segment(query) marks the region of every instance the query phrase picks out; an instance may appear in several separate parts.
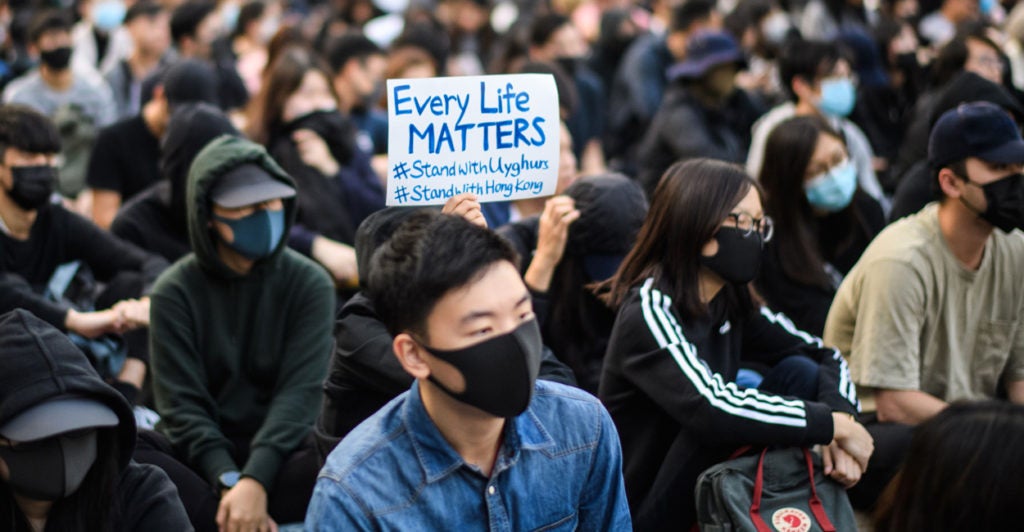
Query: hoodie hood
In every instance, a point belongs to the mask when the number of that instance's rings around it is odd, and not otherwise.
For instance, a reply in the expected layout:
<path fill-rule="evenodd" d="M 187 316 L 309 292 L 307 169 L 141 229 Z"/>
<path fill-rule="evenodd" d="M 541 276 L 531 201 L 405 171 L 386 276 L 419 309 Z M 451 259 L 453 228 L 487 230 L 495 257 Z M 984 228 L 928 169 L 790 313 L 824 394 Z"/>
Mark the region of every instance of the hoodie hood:
<path fill-rule="evenodd" d="M 81 397 L 95 400 L 107 406 L 117 415 L 119 423 L 116 429 L 120 453 L 118 461 L 122 470 L 128 465 L 135 447 L 136 425 L 131 408 L 121 394 L 104 382 L 95 371 L 86 357 L 63 333 L 25 310 L 19 309 L 0 316 L 0 335 L 4 345 L 0 353 L 0 411 L 0 427 L 30 408 L 57 398 Z"/>
<path fill-rule="evenodd" d="M 245 139 L 225 135 L 212 140 L 197 155 L 190 168 L 186 193 L 189 234 L 190 243 L 200 265 L 207 272 L 226 278 L 234 278 L 242 276 L 229 268 L 219 257 L 212 228 L 210 224 L 212 216 L 212 202 L 210 198 L 210 190 L 225 173 L 244 164 L 251 163 L 259 166 L 274 178 L 293 188 L 297 188 L 292 178 L 271 158 L 263 147 Z M 283 199 L 286 224 L 283 238 L 271 255 L 256 262 L 254 269 L 275 262 L 287 244 L 287 238 L 294 221 L 296 206 L 296 197 Z"/>

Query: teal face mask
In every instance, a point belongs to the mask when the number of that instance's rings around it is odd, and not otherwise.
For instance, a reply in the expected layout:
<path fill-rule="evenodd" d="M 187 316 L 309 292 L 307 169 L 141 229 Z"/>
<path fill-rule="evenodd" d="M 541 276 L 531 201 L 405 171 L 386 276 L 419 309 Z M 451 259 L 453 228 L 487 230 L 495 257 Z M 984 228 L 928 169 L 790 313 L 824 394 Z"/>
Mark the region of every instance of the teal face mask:
<path fill-rule="evenodd" d="M 821 95 L 818 105 L 818 109 L 822 112 L 829 115 L 837 117 L 845 117 L 849 115 L 854 108 L 856 101 L 856 89 L 852 80 L 845 78 L 833 78 L 825 80 L 821 84 Z"/>
<path fill-rule="evenodd" d="M 285 223 L 283 209 L 273 210 L 259 209 L 253 213 L 240 219 L 230 219 L 215 215 L 216 219 L 229 226 L 233 233 L 234 241 L 224 243 L 243 256 L 251 260 L 257 260 L 271 254 L 277 247 L 283 235 Z"/>
<path fill-rule="evenodd" d="M 837 212 L 845 208 L 850 204 L 857 187 L 857 176 L 856 169 L 852 161 L 848 160 L 836 167 L 814 178 L 806 183 L 804 187 L 808 202 L 814 207 L 829 212 Z"/>

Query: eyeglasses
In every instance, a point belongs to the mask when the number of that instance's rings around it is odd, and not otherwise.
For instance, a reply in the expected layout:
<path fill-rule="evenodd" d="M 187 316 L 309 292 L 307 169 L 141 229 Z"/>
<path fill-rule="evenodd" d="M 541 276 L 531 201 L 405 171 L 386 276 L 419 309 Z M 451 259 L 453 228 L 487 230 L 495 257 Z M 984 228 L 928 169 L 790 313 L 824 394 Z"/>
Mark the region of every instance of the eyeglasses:
<path fill-rule="evenodd" d="M 749 237 L 756 230 L 761 234 L 763 242 L 770 241 L 774 233 L 774 227 L 773 220 L 768 216 L 756 219 L 746 213 L 741 212 L 739 213 L 731 213 L 727 216 L 734 221 L 735 227 L 744 232 L 743 237 Z"/>

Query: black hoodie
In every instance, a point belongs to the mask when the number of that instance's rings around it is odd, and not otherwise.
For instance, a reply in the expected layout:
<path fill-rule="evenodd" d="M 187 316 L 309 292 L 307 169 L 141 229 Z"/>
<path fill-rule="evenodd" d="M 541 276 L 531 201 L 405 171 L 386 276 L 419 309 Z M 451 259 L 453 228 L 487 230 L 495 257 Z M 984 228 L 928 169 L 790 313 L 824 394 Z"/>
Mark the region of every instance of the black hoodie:
<path fill-rule="evenodd" d="M 115 432 L 119 476 L 107 524 L 110 530 L 144 530 L 148 532 L 177 532 L 193 530 L 175 489 L 163 471 L 153 466 L 136 464 L 131 458 L 135 445 L 136 426 L 131 408 L 120 394 L 102 381 L 82 352 L 56 329 L 27 311 L 19 309 L 0 316 L 0 392 L 0 426 L 33 406 L 64 396 L 79 396 L 97 400 L 112 409 L 120 419 L 117 427 L 102 430 Z M 4 529 L 14 521 L 7 520 L 14 509 L 13 519 L 21 520 L 21 516 L 7 486 L 0 480 L 0 524 Z M 55 515 L 61 507 L 57 501 L 46 530 L 68 530 L 66 524 L 57 524 Z M 88 523 L 88 530 L 101 530 L 103 526 L 97 523 Z M 99 447 L 99 455 L 110 448 Z"/>
<path fill-rule="evenodd" d="M 167 132 L 162 144 L 160 162 L 161 180 L 140 193 L 120 209 L 111 226 L 112 233 L 147 250 L 157 253 L 172 262 L 187 254 L 191 249 L 189 245 L 185 195 L 188 172 L 192 162 L 205 145 L 220 135 L 240 135 L 227 118 L 218 108 L 209 104 L 189 104 L 177 109 L 167 125 Z"/>

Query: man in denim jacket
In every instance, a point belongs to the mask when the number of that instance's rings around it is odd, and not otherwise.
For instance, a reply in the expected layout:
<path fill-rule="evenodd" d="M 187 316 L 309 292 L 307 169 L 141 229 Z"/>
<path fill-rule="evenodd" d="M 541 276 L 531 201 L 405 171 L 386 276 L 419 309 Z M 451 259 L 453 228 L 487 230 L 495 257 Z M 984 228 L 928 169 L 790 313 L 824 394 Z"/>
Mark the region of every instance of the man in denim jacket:
<path fill-rule="evenodd" d="M 596 399 L 580 390 L 536 379 L 542 344 L 528 291 L 515 266 L 516 254 L 500 237 L 461 218 L 428 211 L 412 215 L 375 255 L 367 287 L 394 339 L 393 350 L 405 370 L 417 379 L 412 387 L 353 430 L 333 451 L 320 475 L 306 519 L 307 530 L 402 530 L 425 529 L 470 530 L 531 530 L 536 529 L 631 530 L 621 471 L 621 452 L 618 436 L 607 412 Z"/>

